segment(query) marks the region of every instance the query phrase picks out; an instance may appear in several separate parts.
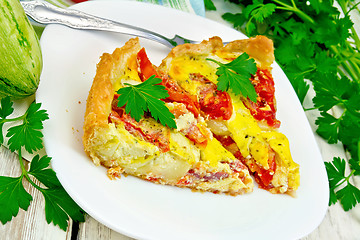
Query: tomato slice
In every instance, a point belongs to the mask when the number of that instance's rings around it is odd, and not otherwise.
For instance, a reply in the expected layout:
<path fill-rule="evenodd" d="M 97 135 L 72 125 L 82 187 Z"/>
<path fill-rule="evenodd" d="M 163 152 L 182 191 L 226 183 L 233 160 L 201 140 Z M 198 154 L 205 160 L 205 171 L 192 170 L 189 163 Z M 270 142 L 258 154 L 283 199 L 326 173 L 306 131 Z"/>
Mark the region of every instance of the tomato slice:
<path fill-rule="evenodd" d="M 174 102 L 183 103 L 189 111 L 191 111 L 194 115 L 196 119 L 198 117 L 200 113 L 199 108 L 199 104 L 197 100 L 196 96 L 191 95 L 186 92 L 174 81 L 166 77 L 164 77 L 162 83 L 165 87 L 168 92 L 169 96 L 169 97 L 165 99 L 165 101 L 170 102 Z"/>
<path fill-rule="evenodd" d="M 258 95 L 256 104 L 248 99 L 244 100 L 244 104 L 250 111 L 253 117 L 259 121 L 263 120 L 271 127 L 276 128 L 280 128 L 280 121 L 276 119 L 276 111 L 275 94 L 275 90 L 274 81 L 269 70 L 267 69 L 258 69 L 257 73 L 251 78 L 252 84 L 253 84 Z"/>
<path fill-rule="evenodd" d="M 221 143 L 223 147 L 235 156 L 235 157 L 243 162 L 244 162 L 244 158 L 241 153 L 240 150 L 235 142 L 231 136 L 227 135 L 219 135 L 213 134 L 214 137 Z"/>
<path fill-rule="evenodd" d="M 269 149 L 269 160 L 268 158 L 269 169 L 266 170 L 252 161 L 246 159 L 242 156 L 240 151 L 235 142 L 230 136 L 224 135 L 226 136 L 214 135 L 215 138 L 229 151 L 238 159 L 242 161 L 254 175 L 256 182 L 260 185 L 258 186 L 264 189 L 270 189 L 272 186 L 271 182 L 275 173 L 276 169 L 275 152 L 271 149 Z"/>
<path fill-rule="evenodd" d="M 89 0 L 70 0 L 75 3 L 79 3 L 84 2 Z"/>
<path fill-rule="evenodd" d="M 217 85 L 212 82 L 202 75 L 197 73 L 195 74 L 190 74 L 190 78 L 194 81 L 198 81 L 202 83 L 198 87 L 198 97 L 200 109 L 207 119 L 215 119 L 230 120 L 233 110 L 231 99 L 227 92 L 217 90 Z"/>
<path fill-rule="evenodd" d="M 268 158 L 269 169 L 265 170 L 264 168 L 259 168 L 258 172 L 255 173 L 255 179 L 258 183 L 260 188 L 267 189 L 273 188 L 271 182 L 275 173 L 276 169 L 276 167 L 275 154 L 273 150 L 270 150 L 269 159 Z"/>
<path fill-rule="evenodd" d="M 109 122 L 116 123 L 114 124 L 119 124 L 119 122 L 123 122 L 126 130 L 133 135 L 138 137 L 159 147 L 162 152 L 170 151 L 170 130 L 167 128 L 159 124 L 159 126 L 155 127 L 147 121 L 143 119 L 138 122 L 129 115 L 125 113 L 125 109 L 122 107 L 117 107 L 117 99 L 116 94 L 112 104 L 112 110 L 109 116 Z"/>
<path fill-rule="evenodd" d="M 213 86 L 208 88 L 205 88 L 201 90 L 199 94 L 200 98 L 199 102 L 201 111 L 210 119 L 216 119 L 229 120 L 231 117 L 233 108 L 232 107 L 230 96 L 225 92 L 214 90 Z"/>
<path fill-rule="evenodd" d="M 137 54 L 137 62 L 140 69 L 139 74 L 140 79 L 143 81 L 144 81 L 154 75 L 156 77 L 161 79 L 157 72 L 155 67 L 150 61 L 146 53 L 145 48 L 142 48 Z"/>
<path fill-rule="evenodd" d="M 166 98 L 165 101 L 170 102 L 177 102 L 182 103 L 186 105 L 187 109 L 193 113 L 195 117 L 199 117 L 199 108 L 196 97 L 189 94 L 182 89 L 177 83 L 166 76 L 160 77 L 160 75 L 157 71 L 155 66 L 151 63 L 146 53 L 144 47 L 137 53 L 137 60 L 140 71 L 139 72 L 139 76 L 142 81 L 144 81 L 153 75 L 158 78 L 162 79 L 162 84 L 166 89 L 168 91 L 169 97 Z"/>
<path fill-rule="evenodd" d="M 205 125 L 200 124 L 199 125 L 197 120 L 196 119 L 192 122 L 188 122 L 187 126 L 179 130 L 182 133 L 190 140 L 200 146 L 205 148 L 208 142 L 208 140 L 211 136 L 211 132 L 206 129 Z M 170 110 L 173 113 L 176 119 L 182 115 L 190 112 L 186 107 L 184 104 L 177 104 L 174 108 Z"/>

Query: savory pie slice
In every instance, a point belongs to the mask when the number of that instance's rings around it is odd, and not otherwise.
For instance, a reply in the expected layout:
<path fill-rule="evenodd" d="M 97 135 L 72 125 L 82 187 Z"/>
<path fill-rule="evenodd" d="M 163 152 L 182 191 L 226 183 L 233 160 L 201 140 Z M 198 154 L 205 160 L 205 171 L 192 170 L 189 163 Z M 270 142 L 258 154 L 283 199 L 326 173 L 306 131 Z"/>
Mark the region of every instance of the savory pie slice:
<path fill-rule="evenodd" d="M 251 192 L 253 188 L 253 181 L 246 166 L 228 150 L 218 140 L 207 127 L 204 119 L 197 111 L 197 106 L 190 101 L 192 97 L 181 89 L 176 82 L 164 77 L 162 83 L 169 92 L 169 97 L 165 100 L 167 108 L 174 114 L 177 128 L 171 129 L 162 125 L 147 113 L 138 122 L 125 112 L 124 107 L 119 107 L 117 103 L 118 99 L 117 90 L 124 87 L 125 83 L 135 85 L 140 83 L 156 69 L 150 65 L 149 71 L 139 67 L 149 62 L 141 61 L 141 56 L 146 56 L 145 52 L 141 47 L 138 39 L 134 38 L 128 41 L 122 48 L 118 48 L 111 54 L 104 53 L 97 67 L 97 71 L 87 101 L 84 126 L 83 142 L 85 151 L 96 165 L 100 164 L 108 168 L 108 174 L 110 178 L 120 177 L 121 173 L 132 175 L 153 182 L 204 191 L 234 195 Z"/>
<path fill-rule="evenodd" d="M 272 41 L 265 37 L 259 36 L 255 38 L 234 41 L 224 46 L 220 37 L 214 37 L 199 44 L 186 44 L 175 47 L 162 62 L 158 69 L 161 74 L 176 82 L 183 90 L 196 98 L 194 102 L 198 103 L 200 109 L 199 114 L 204 118 L 207 125 L 211 130 L 215 138 L 230 152 L 239 160 L 246 165 L 255 178 L 260 187 L 274 193 L 283 193 L 294 194 L 299 185 L 299 165 L 292 160 L 289 147 L 289 143 L 285 135 L 277 131 L 281 121 L 276 119 L 276 104 L 274 83 L 271 72 L 271 65 L 274 60 L 274 51 Z M 209 58 L 221 63 L 229 63 L 245 52 L 256 61 L 257 71 L 250 79 L 257 93 L 257 101 L 253 102 L 247 98 L 237 95 L 230 91 L 224 92 L 217 90 L 218 77 L 216 73 L 219 66 Z"/>

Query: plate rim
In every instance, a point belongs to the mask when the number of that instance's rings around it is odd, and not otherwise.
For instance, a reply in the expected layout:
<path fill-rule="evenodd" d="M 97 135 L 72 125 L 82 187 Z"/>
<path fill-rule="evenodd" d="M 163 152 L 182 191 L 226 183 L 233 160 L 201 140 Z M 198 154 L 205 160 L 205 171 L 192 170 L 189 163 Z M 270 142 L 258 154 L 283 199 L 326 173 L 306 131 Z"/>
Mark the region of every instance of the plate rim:
<path fill-rule="evenodd" d="M 178 10 L 174 9 L 169 9 L 165 7 L 157 5 L 152 5 L 153 4 L 139 2 L 125 1 L 120 1 L 106 0 L 104 1 L 94 1 L 86 2 L 79 4 L 73 6 L 72 8 L 79 9 L 83 8 L 81 7 L 86 5 L 91 4 L 95 6 L 99 4 L 101 5 L 102 3 L 107 2 L 121 5 L 124 4 L 124 5 L 129 4 L 134 4 L 140 6 L 145 4 L 147 8 L 151 5 L 152 6 L 151 7 L 164 9 L 175 12 L 179 12 L 180 15 L 184 15 L 183 14 L 201 18 L 201 17 L 182 12 Z M 92 214 L 93 217 L 101 223 L 105 225 L 114 230 L 129 236 L 137 238 L 139 237 L 142 238 L 148 238 L 148 236 L 141 236 L 137 234 L 134 234 L 123 229 L 119 230 L 116 226 L 112 226 L 112 224 L 106 223 L 104 223 L 102 218 L 96 217 L 99 215 L 95 213 Z M 324 217 L 325 217 L 326 211 L 325 212 L 324 210 L 322 218 L 320 215 L 320 221 L 317 225 L 313 227 L 311 231 L 313 231 L 321 222 Z M 74 200 L 77 198 L 72 195 L 76 195 L 71 191 L 68 191 L 72 193 L 72 194 L 69 193 Z M 306 232 L 308 233 L 304 233 L 299 237 L 303 237 L 311 232 Z M 56 166 L 56 159 L 55 162 L 52 161 L 52 165 Z M 206 21 L 213 22 L 215 22 L 209 19 L 206 19 Z M 93 212 L 91 209 L 88 209 L 87 212 Z M 316 147 L 319 153 L 320 153 L 318 146 Z M 45 139 L 44 137 L 44 142 L 46 148 L 46 146 Z M 63 179 L 60 179 L 61 177 L 58 179 L 67 182 Z M 47 33 L 44 31 L 45 37 Z M 38 95 L 36 93 L 36 99 Z M 309 124 L 309 129 L 311 130 L 310 126 Z M 59 176 L 63 176 L 60 173 Z M 65 188 L 65 185 L 64 187 L 67 191 L 69 190 Z M 224 27 L 228 27 L 224 25 Z M 316 143 L 315 138 L 314 141 Z M 83 206 L 82 207 L 85 209 Z"/>

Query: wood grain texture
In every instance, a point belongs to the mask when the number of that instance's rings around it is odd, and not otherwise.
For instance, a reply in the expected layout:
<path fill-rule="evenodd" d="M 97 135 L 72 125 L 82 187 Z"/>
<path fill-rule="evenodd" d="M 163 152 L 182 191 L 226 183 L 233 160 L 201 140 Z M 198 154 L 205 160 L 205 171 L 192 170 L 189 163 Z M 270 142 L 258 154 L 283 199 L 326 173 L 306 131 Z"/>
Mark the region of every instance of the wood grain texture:
<path fill-rule="evenodd" d="M 328 240 L 353 240 L 360 239 L 360 223 L 359 219 L 360 215 L 360 207 L 357 207 L 349 212 L 345 212 L 339 204 L 330 207 L 323 221 L 318 228 L 302 240 L 317 240 L 315 239 L 323 240 L 321 239 Z"/>
<path fill-rule="evenodd" d="M 23 182 L 26 190 L 32 195 L 33 199 L 27 211 L 20 209 L 18 215 L 9 222 L 4 225 L 0 224 L 0 239 L 5 240 L 37 240 L 41 239 L 62 240 L 71 240 L 71 224 L 66 232 L 62 230 L 58 227 L 47 223 L 45 217 L 45 201 L 42 194 L 38 191 L 25 180 Z M 20 166 L 18 160 L 18 155 L 10 152 L 9 150 L 2 146 L 0 146 L 0 175 L 5 176 L 18 177 L 21 173 Z"/>
<path fill-rule="evenodd" d="M 130 240 L 134 238 L 131 238 L 116 232 L 110 229 L 97 221 L 90 216 L 88 215 L 86 216 L 86 220 L 84 223 L 80 223 L 79 226 L 79 230 L 77 238 L 79 240 L 96 240 L 100 239 L 113 240 Z"/>

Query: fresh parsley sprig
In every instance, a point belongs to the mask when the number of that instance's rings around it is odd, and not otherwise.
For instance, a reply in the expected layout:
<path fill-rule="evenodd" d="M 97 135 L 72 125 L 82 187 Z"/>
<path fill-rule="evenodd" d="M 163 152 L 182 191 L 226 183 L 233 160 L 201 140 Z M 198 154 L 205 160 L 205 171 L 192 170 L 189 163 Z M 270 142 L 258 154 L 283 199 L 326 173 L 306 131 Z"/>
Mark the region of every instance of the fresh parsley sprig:
<path fill-rule="evenodd" d="M 45 110 L 40 110 L 41 104 L 33 102 L 24 114 L 15 118 L 8 118 L 14 112 L 13 103 L 9 97 L 1 99 L 0 106 L 0 130 L 1 128 L 0 141 L 2 145 L 4 142 L 3 125 L 12 121 L 20 124 L 13 126 L 8 129 L 6 136 L 8 139 L 9 150 L 18 153 L 21 172 L 20 176 L 16 177 L 0 176 L 0 207 L 1 205 L 0 221 L 4 224 L 17 216 L 19 209 L 27 210 L 33 198 L 24 188 L 23 181 L 28 181 L 32 186 L 43 194 L 45 201 L 45 214 L 47 222 L 58 226 L 65 231 L 67 230 L 69 218 L 79 222 L 84 221 L 84 211 L 74 202 L 61 185 L 54 172 L 50 167 L 50 162 L 51 158 L 46 155 L 41 157 L 37 154 L 32 159 L 29 170 L 26 170 L 22 156 L 22 151 L 25 150 L 30 153 L 32 153 L 43 148 L 42 136 L 43 122 L 48 119 L 48 115 Z M 35 179 L 40 182 L 40 185 L 36 183 Z"/>
<path fill-rule="evenodd" d="M 336 157 L 326 165 L 331 193 L 330 205 L 339 200 L 345 210 L 349 210 L 359 202 L 359 191 L 355 186 L 350 184 L 350 179 L 354 176 L 359 175 L 360 158 L 359 154 L 360 148 L 360 39 L 355 30 L 350 17 L 350 11 L 359 11 L 359 2 L 348 0 L 335 1 L 340 8 L 336 8 L 333 1 L 325 1 L 317 0 L 301 1 L 271 0 L 267 1 L 259 0 L 246 1 L 238 0 L 228 0 L 240 5 L 243 9 L 241 13 L 226 13 L 222 17 L 233 24 L 235 28 L 240 30 L 249 36 L 266 35 L 274 41 L 276 61 L 280 64 L 298 95 L 299 100 L 303 103 L 311 86 L 313 86 L 316 94 L 313 99 L 314 107 L 304 110 L 318 110 L 321 116 L 314 122 L 318 126 L 317 133 L 331 144 L 341 142 L 352 158 L 346 164 L 345 160 Z M 340 116 L 334 116 L 328 113 L 333 107 L 341 110 Z M 350 168 L 350 174 L 346 175 L 343 169 L 346 165 Z"/>
<path fill-rule="evenodd" d="M 218 77 L 217 89 L 221 91 L 228 91 L 230 88 L 235 95 L 239 95 L 240 94 L 246 98 L 247 96 L 251 101 L 256 102 L 257 100 L 257 94 L 255 89 L 250 80 L 251 76 L 255 74 L 257 70 L 257 66 L 253 58 L 252 60 L 247 53 L 243 53 L 231 62 L 225 64 L 210 58 L 207 58 L 208 61 L 212 61 L 219 65 L 216 73 Z"/>
<path fill-rule="evenodd" d="M 165 104 L 161 99 L 166 99 L 169 95 L 167 91 L 164 86 L 159 84 L 163 81 L 161 79 L 157 78 L 153 75 L 145 81 L 137 85 L 133 85 L 125 83 L 126 87 L 121 88 L 116 92 L 119 94 L 118 101 L 118 107 L 122 107 L 125 106 L 125 112 L 135 119 L 138 122 L 143 115 L 145 111 L 149 111 L 152 116 L 155 120 L 159 120 L 161 124 L 166 125 L 171 128 L 176 128 L 175 118 L 174 116 L 165 105 Z"/>

